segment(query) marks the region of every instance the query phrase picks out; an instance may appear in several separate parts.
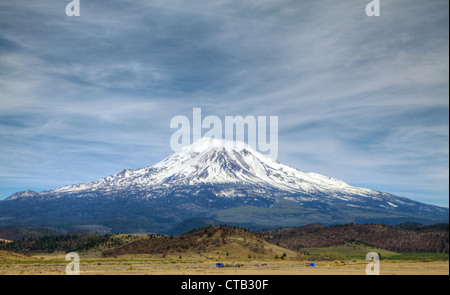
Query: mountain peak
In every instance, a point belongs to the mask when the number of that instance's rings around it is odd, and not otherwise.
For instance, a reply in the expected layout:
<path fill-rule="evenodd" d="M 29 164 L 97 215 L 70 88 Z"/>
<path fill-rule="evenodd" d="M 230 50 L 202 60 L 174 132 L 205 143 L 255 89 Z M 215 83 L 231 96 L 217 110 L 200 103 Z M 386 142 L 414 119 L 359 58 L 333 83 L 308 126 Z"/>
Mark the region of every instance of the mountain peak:
<path fill-rule="evenodd" d="M 202 137 L 194 142 L 194 143 L 188 146 L 183 147 L 180 151 L 180 153 L 201 153 L 206 151 L 215 150 L 223 150 L 240 152 L 243 150 L 247 150 L 251 152 L 256 152 L 248 145 L 242 142 L 238 141 L 233 141 L 221 139 L 212 138 L 208 137 Z"/>
<path fill-rule="evenodd" d="M 205 183 L 212 184 L 223 184 L 227 183 L 234 184 L 244 184 L 269 185 L 273 187 L 281 187 L 284 189 L 292 189 L 292 184 L 296 183 L 291 179 L 294 174 L 301 173 L 306 174 L 290 167 L 283 165 L 272 159 L 256 151 L 246 144 L 242 142 L 210 138 L 201 138 L 189 146 L 183 148 L 178 152 L 151 167 L 157 170 L 161 177 L 159 183 L 170 184 L 172 185 Z"/>
<path fill-rule="evenodd" d="M 128 188 L 148 190 L 152 189 L 203 184 L 214 185 L 218 184 L 247 185 L 281 190 L 299 193 L 310 193 L 315 192 L 331 194 L 336 191 L 346 191 L 350 194 L 361 194 L 373 192 L 366 189 L 354 188 L 342 181 L 314 173 L 306 173 L 282 164 L 254 150 L 246 143 L 210 138 L 201 138 L 189 146 L 185 147 L 153 166 L 134 170 L 124 170 L 118 173 L 95 182 L 66 186 L 52 191 L 58 193 L 105 190 L 110 192 Z"/>
<path fill-rule="evenodd" d="M 282 164 L 255 151 L 246 144 L 210 138 L 203 138 L 184 148 L 155 165 L 139 169 L 127 169 L 97 181 L 66 186 L 38 193 L 30 191 L 19 192 L 10 197 L 8 202 L 0 202 L 0 213 L 7 217 L 3 224 L 18 222 L 31 222 L 29 217 L 32 213 L 36 223 L 53 218 L 51 224 L 63 222 L 65 227 L 69 222 L 65 220 L 69 217 L 74 225 L 80 224 L 79 216 L 88 217 L 88 224 L 113 225 L 117 230 L 121 230 L 124 222 L 131 226 L 136 226 L 136 220 L 147 220 L 141 224 L 150 224 L 147 229 L 163 232 L 188 218 L 203 217 L 234 223 L 238 220 L 243 224 L 258 227 L 295 225 L 314 222 L 330 223 L 343 222 L 380 222 L 381 220 L 390 222 L 448 220 L 448 209 L 424 204 L 389 194 L 362 188 L 354 187 L 342 181 L 315 173 L 307 173 Z M 48 206 L 36 206 L 36 202 L 52 202 L 60 200 Z M 125 218 L 117 218 L 119 212 L 124 212 Z M 23 202 L 18 206 L 15 200 L 20 198 Z M 59 208 L 53 212 L 49 213 L 48 208 Z M 126 204 L 126 210 L 121 207 Z"/>

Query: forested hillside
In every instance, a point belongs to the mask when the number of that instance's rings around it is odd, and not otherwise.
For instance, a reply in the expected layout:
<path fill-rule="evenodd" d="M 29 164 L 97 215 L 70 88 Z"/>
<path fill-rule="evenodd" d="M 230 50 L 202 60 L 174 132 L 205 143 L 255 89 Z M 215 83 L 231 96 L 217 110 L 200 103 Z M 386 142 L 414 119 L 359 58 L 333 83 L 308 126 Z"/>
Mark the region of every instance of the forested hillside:
<path fill-rule="evenodd" d="M 292 250 L 298 250 L 303 248 L 335 246 L 350 241 L 358 241 L 368 245 L 396 252 L 443 252 L 448 253 L 449 249 L 449 224 L 439 224 L 428 226 L 412 223 L 407 223 L 394 226 L 379 224 L 352 224 L 329 226 L 325 226 L 318 224 L 311 224 L 306 226 L 294 228 L 285 228 L 274 230 L 265 231 L 261 233 L 268 241 Z"/>

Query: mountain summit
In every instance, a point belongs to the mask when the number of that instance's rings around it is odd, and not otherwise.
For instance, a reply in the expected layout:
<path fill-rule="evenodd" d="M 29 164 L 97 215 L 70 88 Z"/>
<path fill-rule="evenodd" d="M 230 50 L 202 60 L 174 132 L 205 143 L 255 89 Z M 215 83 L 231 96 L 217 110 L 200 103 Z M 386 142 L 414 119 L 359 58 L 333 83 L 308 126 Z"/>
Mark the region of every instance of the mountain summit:
<path fill-rule="evenodd" d="M 70 185 L 39 193 L 31 192 L 17 193 L 0 203 L 0 219 L 0 226 L 17 223 L 67 227 L 78 226 L 103 226 L 115 231 L 149 231 L 167 233 L 179 227 L 188 229 L 192 224 L 200 222 L 219 222 L 238 225 L 256 229 L 300 225 L 313 222 L 321 222 L 327 224 L 351 222 L 373 222 L 396 223 L 411 221 L 430 223 L 448 221 L 448 209 L 421 203 L 389 194 L 363 188 L 354 187 L 342 181 L 314 173 L 307 173 L 279 163 L 265 156 L 243 143 L 207 138 L 203 138 L 186 147 L 153 166 L 134 170 L 124 170 L 114 175 L 92 182 Z M 55 209 L 51 216 L 44 207 Z M 60 213 L 62 220 L 56 218 Z"/>
<path fill-rule="evenodd" d="M 45 192 L 45 194 L 61 194 L 85 192 L 100 190 L 109 191 L 128 189 L 155 189 L 205 184 L 216 185 L 223 184 L 246 185 L 257 186 L 304 194 L 327 194 L 337 197 L 347 194 L 346 201 L 351 194 L 363 197 L 370 196 L 377 192 L 367 189 L 353 187 L 342 181 L 315 173 L 306 173 L 280 163 L 259 153 L 244 143 L 210 138 L 202 138 L 191 145 L 185 147 L 153 166 L 134 170 L 125 170 L 97 181 L 66 186 Z M 386 203 L 387 206 L 396 206 Z"/>
<path fill-rule="evenodd" d="M 84 191 L 105 190 L 116 190 L 130 188 L 156 188 L 187 185 L 206 184 L 230 184 L 253 185 L 264 187 L 270 187 L 295 192 L 300 191 L 305 193 L 312 192 L 330 193 L 332 191 L 345 191 L 350 194 L 356 194 L 373 193 L 373 191 L 351 187 L 344 182 L 314 173 L 306 173 L 279 163 L 259 153 L 244 143 L 208 138 L 202 138 L 191 145 L 183 148 L 169 157 L 153 166 L 134 170 L 124 170 L 114 175 L 92 182 L 66 186 L 47 192 L 48 193 L 71 193 Z"/>

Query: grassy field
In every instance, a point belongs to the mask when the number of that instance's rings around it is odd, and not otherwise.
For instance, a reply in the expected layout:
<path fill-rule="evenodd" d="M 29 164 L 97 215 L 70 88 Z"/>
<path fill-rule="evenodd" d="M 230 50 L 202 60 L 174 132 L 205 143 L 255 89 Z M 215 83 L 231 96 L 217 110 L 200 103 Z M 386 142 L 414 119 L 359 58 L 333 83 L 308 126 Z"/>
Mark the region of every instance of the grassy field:
<path fill-rule="evenodd" d="M 399 253 L 367 246 L 363 244 L 353 243 L 347 243 L 342 245 L 318 248 L 306 248 L 301 249 L 309 254 L 308 255 L 314 259 L 341 260 L 357 259 L 364 260 L 367 253 L 371 252 L 375 252 L 379 254 L 381 260 L 403 260 L 426 261 L 449 261 L 449 253 Z"/>
<path fill-rule="evenodd" d="M 196 257 L 190 257 L 179 259 L 172 257 L 161 258 L 160 256 L 144 255 L 125 255 L 115 258 L 88 258 L 80 257 L 80 263 L 79 267 L 81 275 L 231 275 L 358 275 L 365 275 L 367 261 L 354 259 L 350 260 L 318 261 L 311 260 L 306 261 L 287 259 L 245 259 L 235 260 L 229 259 L 201 260 Z M 0 275 L 64 275 L 68 261 L 65 260 L 65 252 L 41 255 L 34 255 L 30 257 L 20 257 L 17 261 L 15 256 L 10 256 L 10 262 L 0 261 Z M 385 275 L 449 275 L 449 266 L 448 261 L 396 260 L 381 260 L 380 265 L 380 274 Z M 216 262 L 222 262 L 225 267 L 221 268 L 216 267 Z"/>
<path fill-rule="evenodd" d="M 367 262 L 365 258 L 368 252 L 377 252 L 381 257 L 382 274 L 449 274 L 449 255 L 444 253 L 397 253 L 373 247 L 359 241 L 350 240 L 338 245 L 329 247 L 305 248 L 295 251 L 287 249 L 266 240 L 263 235 L 239 228 L 224 226 L 216 226 L 194 231 L 181 236 L 169 236 L 117 234 L 86 238 L 82 236 L 65 236 L 25 241 L 23 246 L 0 251 L 0 275 L 64 274 L 67 265 L 66 252 L 62 246 L 70 245 L 70 250 L 79 254 L 82 274 L 92 275 L 101 274 L 259 274 L 341 274 L 364 275 Z M 223 268 L 215 267 L 218 262 L 223 263 Z M 52 252 L 47 249 L 60 249 Z"/>
<path fill-rule="evenodd" d="M 308 251 L 307 255 L 290 252 L 281 260 L 282 254 L 286 253 L 286 249 L 274 247 L 268 244 L 265 256 L 260 253 L 249 255 L 239 246 L 243 241 L 228 242 L 228 248 L 214 247 L 203 253 L 192 251 L 180 253 L 150 254 L 131 254 L 108 257 L 93 257 L 91 252 L 80 253 L 80 270 L 82 275 L 222 275 L 316 275 L 365 275 L 365 268 L 368 262 L 364 258 L 368 252 L 379 252 L 382 257 L 380 267 L 382 275 L 449 275 L 448 254 L 432 253 L 397 253 L 359 245 L 344 245 L 332 247 L 303 249 L 303 251 Z M 8 251 L 0 251 L 0 275 L 64 275 L 69 261 L 65 260 L 66 252 L 23 255 Z M 223 263 L 223 268 L 216 268 L 217 261 Z M 274 254 L 278 254 L 278 259 L 274 259 Z"/>
<path fill-rule="evenodd" d="M 392 257 L 387 257 L 387 259 L 394 260 L 403 260 L 424 261 L 449 261 L 449 254 L 447 253 L 396 253 L 396 255 Z"/>

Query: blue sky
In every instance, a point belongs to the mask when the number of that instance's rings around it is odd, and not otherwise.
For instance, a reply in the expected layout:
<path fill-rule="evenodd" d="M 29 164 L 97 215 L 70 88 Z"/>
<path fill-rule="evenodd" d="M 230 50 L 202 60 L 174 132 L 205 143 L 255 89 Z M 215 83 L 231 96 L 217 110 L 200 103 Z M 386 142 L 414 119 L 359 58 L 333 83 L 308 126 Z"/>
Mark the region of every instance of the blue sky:
<path fill-rule="evenodd" d="M 153 165 L 171 154 L 170 137 L 174 131 L 169 125 L 171 118 L 178 115 L 191 117 L 193 107 L 201 107 L 204 116 L 279 116 L 279 144 L 278 161 L 304 171 L 316 172 L 342 180 L 354 185 L 391 193 L 419 201 L 448 207 L 449 199 L 449 3 L 445 0 L 381 0 L 381 17 L 366 17 L 364 0 L 333 1 L 195 0 L 133 0 L 81 0 L 81 17 L 66 17 L 64 0 L 21 1 L 3 0 L 0 4 L 0 200 L 19 190 L 32 189 L 39 191 L 70 184 L 96 180 L 128 168 L 139 168 Z"/>

